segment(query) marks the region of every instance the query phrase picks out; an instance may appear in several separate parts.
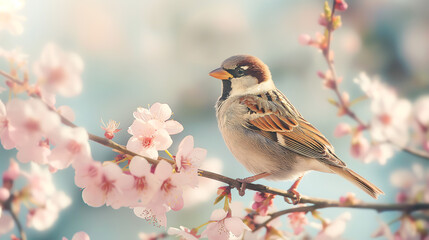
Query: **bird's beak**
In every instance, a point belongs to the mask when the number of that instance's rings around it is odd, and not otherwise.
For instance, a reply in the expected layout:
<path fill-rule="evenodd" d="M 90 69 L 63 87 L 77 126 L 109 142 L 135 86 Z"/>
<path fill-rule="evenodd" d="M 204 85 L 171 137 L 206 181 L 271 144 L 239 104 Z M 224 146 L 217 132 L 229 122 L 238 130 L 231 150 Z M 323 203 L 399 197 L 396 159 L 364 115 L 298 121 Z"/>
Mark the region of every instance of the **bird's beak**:
<path fill-rule="evenodd" d="M 233 75 L 232 75 L 223 69 L 222 68 L 218 68 L 214 70 L 209 73 L 209 75 L 215 78 L 223 80 L 227 80 L 233 78 Z"/>

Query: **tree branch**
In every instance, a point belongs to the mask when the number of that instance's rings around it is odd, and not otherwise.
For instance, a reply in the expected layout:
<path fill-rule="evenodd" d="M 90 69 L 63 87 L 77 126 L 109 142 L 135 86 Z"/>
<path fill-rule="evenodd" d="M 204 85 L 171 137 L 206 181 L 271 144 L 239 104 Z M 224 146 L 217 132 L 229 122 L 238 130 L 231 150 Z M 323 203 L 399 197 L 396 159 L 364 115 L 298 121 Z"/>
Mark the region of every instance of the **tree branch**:
<path fill-rule="evenodd" d="M 12 204 L 14 197 L 14 195 L 11 195 L 8 200 L 5 201 L 2 207 L 3 207 L 4 211 L 8 211 L 13 219 L 17 227 L 20 237 L 21 240 L 27 240 L 27 237 L 25 232 L 19 219 L 16 214 L 13 210 L 12 208 Z"/>

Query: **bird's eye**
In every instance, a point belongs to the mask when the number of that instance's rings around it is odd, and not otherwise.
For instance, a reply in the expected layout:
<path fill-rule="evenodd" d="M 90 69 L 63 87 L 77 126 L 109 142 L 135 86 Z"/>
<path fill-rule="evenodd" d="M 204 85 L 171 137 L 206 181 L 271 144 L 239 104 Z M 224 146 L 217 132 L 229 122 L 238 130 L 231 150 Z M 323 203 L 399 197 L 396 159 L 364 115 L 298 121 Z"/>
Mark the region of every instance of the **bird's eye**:
<path fill-rule="evenodd" d="M 241 68 L 237 68 L 236 71 L 236 75 L 239 76 L 243 76 L 244 74 L 244 70 Z"/>

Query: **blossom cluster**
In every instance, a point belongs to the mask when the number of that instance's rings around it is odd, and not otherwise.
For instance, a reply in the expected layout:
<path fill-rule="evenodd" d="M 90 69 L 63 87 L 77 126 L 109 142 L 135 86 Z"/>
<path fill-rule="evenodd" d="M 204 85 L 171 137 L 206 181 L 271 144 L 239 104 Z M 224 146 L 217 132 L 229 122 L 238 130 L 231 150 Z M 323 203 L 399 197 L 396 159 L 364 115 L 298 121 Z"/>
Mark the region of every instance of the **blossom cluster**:
<path fill-rule="evenodd" d="M 44 230 L 52 226 L 57 219 L 61 210 L 67 207 L 71 204 L 71 200 L 64 192 L 56 190 L 53 180 L 52 174 L 48 169 L 40 167 L 38 164 L 32 163 L 30 172 L 25 171 L 20 169 L 19 165 L 15 160 L 11 159 L 9 167 L 2 175 L 3 184 L 0 190 L 0 235 L 5 234 L 12 230 L 15 224 L 13 216 L 18 214 L 22 203 L 27 207 L 26 226 L 40 231 Z M 21 178 L 27 183 L 18 189 L 14 187 L 15 183 Z"/>

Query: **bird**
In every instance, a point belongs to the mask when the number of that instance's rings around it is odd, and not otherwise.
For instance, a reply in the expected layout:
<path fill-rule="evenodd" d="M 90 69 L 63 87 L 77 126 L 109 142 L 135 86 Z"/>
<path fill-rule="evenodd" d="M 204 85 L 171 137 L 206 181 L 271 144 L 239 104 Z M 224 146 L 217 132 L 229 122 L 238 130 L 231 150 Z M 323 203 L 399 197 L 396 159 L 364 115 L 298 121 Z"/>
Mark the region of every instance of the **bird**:
<path fill-rule="evenodd" d="M 298 185 L 305 173 L 310 170 L 337 174 L 354 184 L 371 196 L 376 199 L 383 191 L 348 167 L 334 152 L 334 148 L 325 136 L 304 118 L 281 91 L 276 88 L 269 69 L 259 58 L 249 55 L 235 55 L 224 60 L 220 67 L 210 72 L 210 76 L 221 80 L 222 84 L 221 94 L 215 106 L 219 129 L 227 146 L 235 158 L 253 175 L 243 179 L 237 179 L 241 184 L 238 194 L 243 195 L 247 184 L 262 178 L 269 180 L 296 180 L 288 191 L 293 194 L 293 203 L 297 204 L 300 200 L 301 196 L 297 190 Z"/>

